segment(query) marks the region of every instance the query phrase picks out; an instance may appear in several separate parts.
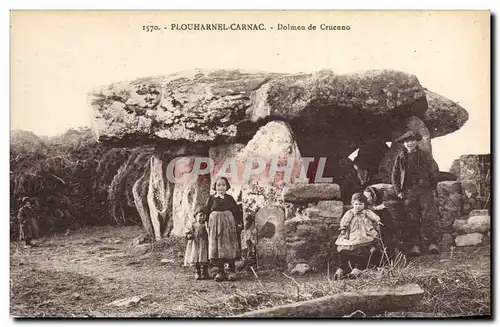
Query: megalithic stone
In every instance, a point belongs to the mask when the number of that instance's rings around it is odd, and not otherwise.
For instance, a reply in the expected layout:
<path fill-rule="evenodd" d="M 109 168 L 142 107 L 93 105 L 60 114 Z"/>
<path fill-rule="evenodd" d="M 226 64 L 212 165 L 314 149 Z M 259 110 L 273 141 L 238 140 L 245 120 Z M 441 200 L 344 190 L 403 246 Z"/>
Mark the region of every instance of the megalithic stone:
<path fill-rule="evenodd" d="M 257 233 L 257 258 L 259 267 L 265 266 L 282 267 L 286 266 L 286 243 L 285 220 L 285 213 L 283 209 L 275 206 L 268 206 L 260 209 L 256 214 L 255 220 Z"/>
<path fill-rule="evenodd" d="M 172 211 L 173 224 L 172 235 L 183 236 L 187 228 L 192 224 L 196 210 L 202 208 L 205 204 L 210 194 L 210 182 L 209 173 L 195 177 L 195 171 L 193 171 L 196 156 L 188 156 L 183 164 L 180 160 L 175 166 L 176 176 L 176 180 L 173 186 Z M 202 156 L 207 158 L 207 155 Z"/>
<path fill-rule="evenodd" d="M 146 232 L 150 237 L 154 239 L 154 233 L 148 206 L 147 199 L 147 194 L 149 186 L 149 169 L 147 168 L 145 172 L 141 176 L 134 184 L 132 189 L 134 200 L 135 205 L 141 219 L 143 227 Z"/>
<path fill-rule="evenodd" d="M 147 197 L 149 210 L 154 234 L 154 238 L 158 241 L 162 239 L 162 229 L 166 224 L 166 216 L 168 208 L 166 198 L 165 180 L 163 174 L 163 160 L 156 154 L 150 158 L 150 173 L 148 193 Z"/>

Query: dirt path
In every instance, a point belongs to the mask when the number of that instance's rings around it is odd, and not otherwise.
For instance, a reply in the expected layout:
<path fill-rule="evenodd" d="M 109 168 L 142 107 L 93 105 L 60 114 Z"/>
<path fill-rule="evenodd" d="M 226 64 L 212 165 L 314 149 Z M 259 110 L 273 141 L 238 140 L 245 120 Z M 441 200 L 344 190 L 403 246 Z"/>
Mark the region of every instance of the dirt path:
<path fill-rule="evenodd" d="M 25 249 L 18 243 L 11 243 L 11 315 L 16 316 L 113 317 L 190 316 L 208 315 L 204 308 L 214 306 L 218 299 L 226 298 L 240 294 L 258 294 L 263 291 L 270 292 L 295 294 L 297 290 L 296 284 L 282 275 L 275 273 L 258 272 L 263 285 L 251 274 L 242 275 L 237 282 L 216 283 L 212 281 L 194 281 L 192 271 L 181 266 L 182 248 L 177 248 L 164 244 L 166 250 L 148 245 L 137 246 L 132 244 L 134 238 L 142 233 L 139 227 L 128 227 L 118 228 L 107 227 L 82 230 L 66 235 L 58 235 L 39 239 L 40 247 Z M 446 255 L 420 258 L 419 265 L 431 271 L 442 269 L 446 266 L 459 264 L 477 274 L 489 273 L 489 257 L 476 256 L 476 262 L 460 262 L 461 252 L 455 252 L 455 259 L 445 259 Z M 145 296 L 140 302 L 130 307 L 119 307 L 107 305 L 113 301 L 134 296 Z M 301 285 L 325 283 L 325 276 L 320 274 L 298 277 L 295 280 Z M 240 296 L 248 306 L 253 306 L 247 301 L 259 299 Z M 237 300 L 223 305 L 238 305 Z M 168 262 L 162 263 L 165 258 Z"/>
<path fill-rule="evenodd" d="M 142 232 L 139 227 L 126 227 L 122 228 L 99 228 L 76 232 L 65 236 L 56 236 L 39 240 L 40 247 L 25 249 L 17 243 L 12 243 L 11 250 L 11 315 L 34 315 L 117 316 L 163 316 L 196 315 L 196 306 L 183 305 L 183 303 L 198 303 L 204 299 L 208 301 L 233 293 L 236 286 L 247 291 L 261 288 L 253 276 L 243 276 L 237 283 L 205 281 L 194 281 L 192 271 L 188 268 L 182 267 L 179 253 L 164 253 L 152 251 L 150 245 L 132 246 L 132 240 Z M 112 301 L 136 295 L 148 295 L 133 309 L 105 306 Z M 267 277 L 267 286 L 283 288 L 283 278 L 273 279 Z M 162 263 L 161 258 L 170 260 L 166 263 Z"/>

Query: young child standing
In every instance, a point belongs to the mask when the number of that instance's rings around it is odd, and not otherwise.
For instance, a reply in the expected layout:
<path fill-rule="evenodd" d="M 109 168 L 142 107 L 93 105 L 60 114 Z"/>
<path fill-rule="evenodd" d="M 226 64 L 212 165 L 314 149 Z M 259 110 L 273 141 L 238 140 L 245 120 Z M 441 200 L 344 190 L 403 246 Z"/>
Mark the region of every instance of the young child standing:
<path fill-rule="evenodd" d="M 334 278 L 339 279 L 343 277 L 348 270 L 352 267 L 349 277 L 355 277 L 360 274 L 362 269 L 366 267 L 369 256 L 375 252 L 378 244 L 377 239 L 380 235 L 378 229 L 380 224 L 380 217 L 367 208 L 367 198 L 361 193 L 356 193 L 352 195 L 351 203 L 353 208 L 347 211 L 342 218 L 340 224 L 340 234 L 335 243 L 340 255 L 341 267 L 337 269 Z"/>
<path fill-rule="evenodd" d="M 213 189 L 216 193 L 209 197 L 205 206 L 204 211 L 208 216 L 209 258 L 211 263 L 217 267 L 216 281 L 222 281 L 226 279 L 231 281 L 236 279 L 235 266 L 235 260 L 240 257 L 238 242 L 238 237 L 237 228 L 242 229 L 242 219 L 236 202 L 232 196 L 226 193 L 231 187 L 226 177 L 219 177 L 215 182 Z M 227 263 L 229 267 L 229 274 L 224 273 L 224 265 Z"/>
<path fill-rule="evenodd" d="M 205 279 L 209 279 L 208 268 L 209 261 L 208 260 L 208 234 L 205 223 L 206 219 L 202 211 L 197 211 L 195 214 L 195 220 L 190 228 L 186 233 L 186 237 L 188 240 L 185 255 L 185 265 L 189 264 L 195 267 L 195 280 Z"/>

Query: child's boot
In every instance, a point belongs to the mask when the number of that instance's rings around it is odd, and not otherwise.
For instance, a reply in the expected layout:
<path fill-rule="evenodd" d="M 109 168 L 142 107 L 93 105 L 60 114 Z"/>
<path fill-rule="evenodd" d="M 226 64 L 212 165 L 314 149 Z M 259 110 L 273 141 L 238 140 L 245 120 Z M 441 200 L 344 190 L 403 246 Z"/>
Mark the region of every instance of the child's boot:
<path fill-rule="evenodd" d="M 333 277 L 334 280 L 340 280 L 340 279 L 344 278 L 345 274 L 343 269 L 342 268 L 338 268 L 335 273 Z"/>
<path fill-rule="evenodd" d="M 428 248 L 430 254 L 439 254 L 439 248 L 434 244 L 430 244 Z"/>
<path fill-rule="evenodd" d="M 223 264 L 219 264 L 217 267 L 217 273 L 215 277 L 215 281 L 220 282 L 225 280 L 226 276 L 224 270 L 224 266 Z"/>
<path fill-rule="evenodd" d="M 200 280 L 201 278 L 200 266 L 197 264 L 196 263 L 195 270 L 195 280 Z"/>
<path fill-rule="evenodd" d="M 233 281 L 236 280 L 236 274 L 235 263 L 234 261 L 230 261 L 229 264 L 229 268 L 228 279 L 229 281 Z"/>

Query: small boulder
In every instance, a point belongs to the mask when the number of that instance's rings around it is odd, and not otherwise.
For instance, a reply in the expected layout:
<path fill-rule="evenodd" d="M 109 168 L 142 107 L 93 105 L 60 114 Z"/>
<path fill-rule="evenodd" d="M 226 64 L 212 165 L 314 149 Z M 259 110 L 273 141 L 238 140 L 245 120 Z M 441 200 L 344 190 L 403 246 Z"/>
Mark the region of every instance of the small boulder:
<path fill-rule="evenodd" d="M 313 201 L 330 200 L 336 200 L 340 199 L 340 187 L 338 184 L 322 183 L 317 183 L 315 184 L 298 184 L 288 187 L 284 188 L 284 198 L 286 202 L 297 203 L 308 203 Z"/>
<path fill-rule="evenodd" d="M 483 215 L 479 216 L 473 216 L 469 218 L 468 218 L 467 222 L 471 231 L 473 232 L 484 233 L 490 230 L 491 223 L 491 219 L 489 215 Z"/>
<path fill-rule="evenodd" d="M 146 243 L 147 241 L 148 243 L 148 239 L 147 237 L 142 235 L 143 236 L 139 236 L 134 239 L 132 243 L 134 246 L 138 246 Z"/>
<path fill-rule="evenodd" d="M 304 263 L 300 263 L 296 265 L 295 266 L 291 271 L 292 274 L 304 275 L 305 274 L 310 271 L 311 271 L 311 269 L 309 265 Z"/>
<path fill-rule="evenodd" d="M 458 219 L 454 221 L 453 226 L 453 230 L 457 232 L 462 232 L 467 233 L 468 224 L 467 220 L 463 219 Z"/>
<path fill-rule="evenodd" d="M 144 295 L 138 295 L 140 296 L 135 296 L 127 298 L 117 300 L 112 302 L 106 305 L 109 306 L 124 307 L 128 307 L 134 305 L 138 303 L 144 298 L 147 297 Z"/>
<path fill-rule="evenodd" d="M 474 209 L 469 213 L 469 217 L 478 216 L 488 216 L 489 214 L 488 210 L 486 209 Z"/>
<path fill-rule="evenodd" d="M 455 242 L 457 246 L 472 246 L 476 245 L 481 244 L 483 239 L 483 235 L 479 233 L 473 233 L 471 234 L 461 235 L 456 237 Z"/>
<path fill-rule="evenodd" d="M 147 253 L 150 249 L 150 248 L 149 244 L 143 244 L 136 246 L 133 250 L 133 252 L 137 255 L 139 255 Z"/>

